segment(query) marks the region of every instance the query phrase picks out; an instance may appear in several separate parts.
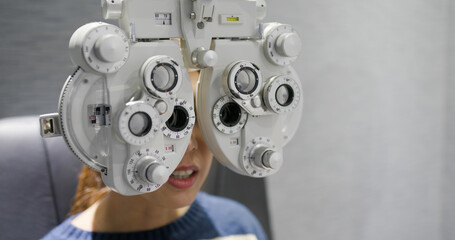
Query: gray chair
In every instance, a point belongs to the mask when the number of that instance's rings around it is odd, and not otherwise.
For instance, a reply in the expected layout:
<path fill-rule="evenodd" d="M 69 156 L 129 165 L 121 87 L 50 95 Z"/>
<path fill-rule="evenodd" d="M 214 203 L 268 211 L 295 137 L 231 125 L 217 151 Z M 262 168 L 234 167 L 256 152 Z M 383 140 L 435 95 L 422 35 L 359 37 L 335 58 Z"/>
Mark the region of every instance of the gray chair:
<path fill-rule="evenodd" d="M 38 117 L 34 116 L 10 118 L 0 120 L 0 240 L 17 240 L 38 239 L 66 218 L 70 208 L 77 183 L 77 176 L 82 164 L 68 148 L 61 137 L 46 139 L 42 139 L 39 133 Z M 271 239 L 271 233 L 267 204 L 265 184 L 263 179 L 253 179 L 237 175 L 215 162 L 204 189 L 204 190 L 213 194 L 229 197 L 247 205 L 259 219 Z"/>

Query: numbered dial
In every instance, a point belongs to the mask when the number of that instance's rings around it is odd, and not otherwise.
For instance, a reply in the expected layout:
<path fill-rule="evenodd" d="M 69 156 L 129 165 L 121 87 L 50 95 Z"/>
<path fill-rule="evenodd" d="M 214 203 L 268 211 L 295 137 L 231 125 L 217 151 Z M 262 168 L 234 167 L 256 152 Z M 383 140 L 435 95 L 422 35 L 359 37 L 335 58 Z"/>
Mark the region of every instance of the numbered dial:
<path fill-rule="evenodd" d="M 231 64 L 227 67 L 225 71 L 223 76 L 225 89 L 227 93 L 231 94 L 233 97 L 238 98 L 243 100 L 247 100 L 251 99 L 259 93 L 261 89 L 263 80 L 262 75 L 259 68 L 254 64 L 250 62 L 246 61 L 239 61 Z"/>
<path fill-rule="evenodd" d="M 248 115 L 238 104 L 229 97 L 225 96 L 217 101 L 213 107 L 212 116 L 213 122 L 216 128 L 221 132 L 227 134 L 231 134 L 235 133 L 239 131 L 243 128 L 247 121 Z"/>
<path fill-rule="evenodd" d="M 299 36 L 295 30 L 291 25 L 279 24 L 275 23 L 268 26 L 266 30 L 266 39 L 264 45 L 264 50 L 269 60 L 273 63 L 281 66 L 288 65 L 294 62 L 297 58 L 300 53 L 302 48 L 302 44 L 301 40 Z"/>
<path fill-rule="evenodd" d="M 70 49 L 71 57 L 76 65 L 80 66 L 84 69 L 101 73 L 113 73 L 119 70 L 127 61 L 129 54 L 129 41 L 124 32 L 116 26 L 109 24 L 99 22 L 101 23 L 91 23 L 83 26 L 76 31 L 71 38 L 70 43 Z"/>
<path fill-rule="evenodd" d="M 146 148 L 147 149 L 142 149 L 133 154 L 128 161 L 128 164 L 125 165 L 125 172 L 126 178 L 131 187 L 136 190 L 143 193 L 152 192 L 161 187 L 165 183 L 166 183 L 170 175 L 169 166 L 166 162 L 166 157 L 160 155 L 159 151 L 154 149 Z"/>
<path fill-rule="evenodd" d="M 179 90 L 183 80 L 182 71 L 179 65 L 171 58 L 167 56 L 156 56 L 147 60 L 144 64 L 141 71 L 144 84 L 146 90 L 151 94 L 156 97 L 163 98 L 167 98 L 175 94 Z"/>
<path fill-rule="evenodd" d="M 300 102 L 301 96 L 301 92 L 300 85 L 293 78 L 286 76 L 276 76 L 271 78 L 265 86 L 263 93 L 263 97 L 268 108 L 278 114 L 293 111 L 297 107 Z"/>
<path fill-rule="evenodd" d="M 173 113 L 169 119 L 166 122 L 162 128 L 163 134 L 169 138 L 178 139 L 185 137 L 191 134 L 193 128 L 195 123 L 196 118 L 193 106 L 185 100 L 183 99 L 176 98 Z"/>
<path fill-rule="evenodd" d="M 250 141 L 245 147 L 242 156 L 242 164 L 245 171 L 247 171 L 250 176 L 255 177 L 264 177 L 272 174 L 280 169 L 282 164 L 283 160 L 282 154 L 278 151 L 270 138 L 262 137 L 257 137 Z"/>
<path fill-rule="evenodd" d="M 119 130 L 120 134 L 125 141 L 130 144 L 135 145 L 142 145 L 147 143 L 151 141 L 154 137 L 158 131 L 161 124 L 161 119 L 160 121 L 159 115 L 154 107 L 146 103 L 142 102 L 131 102 L 133 103 L 128 103 L 124 110 L 120 113 L 119 120 Z"/>

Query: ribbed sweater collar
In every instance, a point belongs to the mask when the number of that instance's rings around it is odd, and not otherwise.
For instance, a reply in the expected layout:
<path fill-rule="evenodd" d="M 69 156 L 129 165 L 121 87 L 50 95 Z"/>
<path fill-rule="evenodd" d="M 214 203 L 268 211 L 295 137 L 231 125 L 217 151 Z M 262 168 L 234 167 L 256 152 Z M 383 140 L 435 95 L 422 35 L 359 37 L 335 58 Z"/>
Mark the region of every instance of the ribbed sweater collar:
<path fill-rule="evenodd" d="M 67 219 L 58 232 L 55 232 L 56 235 L 64 236 L 69 239 L 79 240 L 96 239 L 110 240 L 143 239 L 189 239 L 198 234 L 196 231 L 203 225 L 208 224 L 203 221 L 207 219 L 203 210 L 197 200 L 191 205 L 191 206 L 187 213 L 184 216 L 169 224 L 159 228 L 151 230 L 126 233 L 109 233 L 85 231 L 74 226 L 70 222 L 78 215 L 75 215 Z"/>

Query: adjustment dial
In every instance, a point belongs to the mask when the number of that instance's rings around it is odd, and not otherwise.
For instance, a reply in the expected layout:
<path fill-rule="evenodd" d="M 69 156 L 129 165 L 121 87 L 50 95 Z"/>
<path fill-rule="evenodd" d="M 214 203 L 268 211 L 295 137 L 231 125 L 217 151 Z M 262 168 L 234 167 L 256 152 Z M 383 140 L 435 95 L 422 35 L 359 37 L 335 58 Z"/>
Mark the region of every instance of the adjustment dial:
<path fill-rule="evenodd" d="M 271 139 L 266 137 L 256 137 L 247 143 L 243 151 L 242 158 L 242 164 L 245 171 L 252 177 L 264 177 L 273 174 L 281 168 L 283 162 L 283 158 L 281 153 L 279 152 Z"/>
<path fill-rule="evenodd" d="M 276 41 L 276 49 L 278 53 L 282 56 L 287 57 L 297 57 L 299 54 L 301 50 L 302 46 L 301 40 L 297 33 L 293 32 L 289 33 L 284 33 L 280 35 L 279 36 Z"/>
<path fill-rule="evenodd" d="M 223 76 L 223 85 L 227 93 L 236 98 L 244 100 L 249 100 L 256 96 L 260 91 L 262 87 L 262 75 L 260 69 L 254 64 L 248 61 L 238 61 L 229 65 L 225 70 Z"/>
<path fill-rule="evenodd" d="M 175 94 L 179 90 L 183 80 L 182 70 L 176 61 L 174 61 L 171 57 L 160 55 L 148 59 L 143 65 L 141 69 L 141 72 L 145 89 L 152 95 L 156 97 L 163 98 L 167 98 Z"/>
<path fill-rule="evenodd" d="M 171 116 L 162 127 L 163 134 L 169 138 L 178 139 L 185 137 L 191 134 L 193 128 L 195 123 L 196 118 L 193 106 L 190 105 L 186 100 L 182 99 L 176 98 L 173 112 Z"/>
<path fill-rule="evenodd" d="M 265 28 L 266 39 L 264 43 L 264 48 L 265 54 L 271 62 L 277 65 L 283 66 L 288 65 L 292 63 L 296 60 L 302 49 L 302 43 L 300 38 L 298 34 L 291 25 L 272 23 Z"/>
<path fill-rule="evenodd" d="M 218 56 L 216 52 L 212 50 L 208 50 L 203 48 L 197 48 L 192 54 L 192 63 L 201 68 L 204 68 L 211 67 L 215 66 L 218 60 Z"/>
<path fill-rule="evenodd" d="M 161 121 L 158 113 L 154 107 L 146 103 L 142 102 L 132 102 L 127 104 L 127 105 L 124 109 L 120 114 L 119 119 L 119 132 L 122 138 L 128 143 L 134 145 L 142 145 L 147 143 L 151 141 L 155 136 L 158 131 L 161 124 Z"/>
<path fill-rule="evenodd" d="M 142 149 L 133 154 L 128 161 L 128 164 L 125 165 L 125 172 L 127 180 L 130 186 L 134 189 L 142 193 L 151 192 L 157 189 L 167 182 L 170 175 L 169 167 L 166 163 L 166 157 L 160 155 L 159 150 L 147 148 L 146 149 Z"/>
<path fill-rule="evenodd" d="M 274 112 L 279 114 L 293 111 L 298 105 L 300 101 L 301 97 L 301 90 L 300 86 L 297 81 L 293 78 L 288 76 L 275 76 L 270 79 L 267 83 L 264 88 L 263 94 L 263 98 L 267 107 Z"/>
<path fill-rule="evenodd" d="M 241 130 L 246 123 L 248 115 L 244 109 L 242 108 L 234 101 L 230 97 L 226 96 L 221 98 L 217 101 L 213 107 L 212 113 L 212 117 L 213 123 L 218 130 L 223 133 L 228 134 L 233 134 Z"/>
<path fill-rule="evenodd" d="M 259 144 L 253 148 L 252 153 L 250 157 L 250 159 L 257 167 L 264 168 L 279 169 L 281 166 L 283 160 L 281 154 L 277 152 L 265 145 L 261 145 Z"/>
<path fill-rule="evenodd" d="M 87 71 L 103 73 L 113 73 L 119 70 L 127 61 L 129 54 L 129 41 L 124 32 L 116 26 L 106 23 L 98 22 L 84 25 L 74 32 L 70 40 L 69 49 L 70 47 L 70 55 L 73 62 Z"/>

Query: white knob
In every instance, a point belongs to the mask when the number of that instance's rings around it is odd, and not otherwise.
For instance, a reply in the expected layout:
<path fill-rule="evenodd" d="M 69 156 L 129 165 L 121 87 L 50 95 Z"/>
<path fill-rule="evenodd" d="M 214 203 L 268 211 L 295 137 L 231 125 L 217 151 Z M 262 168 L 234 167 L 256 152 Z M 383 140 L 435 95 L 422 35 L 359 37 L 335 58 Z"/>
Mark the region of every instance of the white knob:
<path fill-rule="evenodd" d="M 262 168 L 269 168 L 277 170 L 281 167 L 283 161 L 282 156 L 280 153 L 275 151 L 271 149 L 266 146 L 258 146 L 253 150 L 252 161 L 253 159 L 255 165 Z"/>
<path fill-rule="evenodd" d="M 155 107 L 157 110 L 161 115 L 166 113 L 168 108 L 168 106 L 166 102 L 162 101 L 157 101 L 157 104 L 156 102 Z"/>
<path fill-rule="evenodd" d="M 258 95 L 254 97 L 251 101 L 251 103 L 254 108 L 258 108 L 262 107 L 262 103 L 260 95 Z"/>
<path fill-rule="evenodd" d="M 283 33 L 277 38 L 276 43 L 276 49 L 279 54 L 286 57 L 297 57 L 302 49 L 302 45 L 301 40 L 298 34 L 296 33 Z"/>
<path fill-rule="evenodd" d="M 212 50 L 205 50 L 197 49 L 193 54 L 193 63 L 202 68 L 211 67 L 215 66 L 218 60 L 218 56 L 216 52 Z"/>
<path fill-rule="evenodd" d="M 169 172 L 165 166 L 161 164 L 156 163 L 149 166 L 146 171 L 146 177 L 149 182 L 153 182 L 152 183 L 161 185 L 167 182 L 170 174 L 169 173 Z"/>
<path fill-rule="evenodd" d="M 116 62 L 122 59 L 122 58 L 124 54 L 124 43 L 121 37 L 117 35 L 112 34 L 108 34 L 100 37 L 96 42 L 94 48 L 96 56 L 101 60 L 105 62 L 112 63 Z"/>
<path fill-rule="evenodd" d="M 270 150 L 264 153 L 262 157 L 262 162 L 267 168 L 278 169 L 280 168 L 283 162 L 282 155 L 278 152 Z"/>

